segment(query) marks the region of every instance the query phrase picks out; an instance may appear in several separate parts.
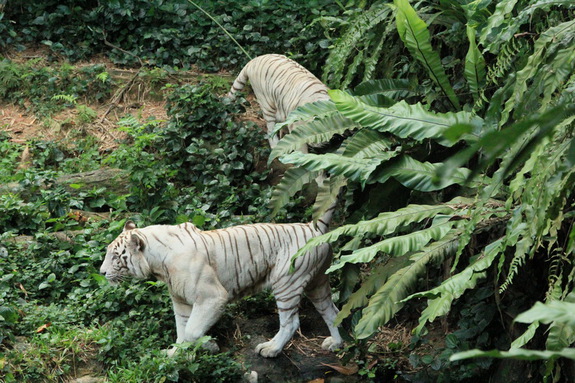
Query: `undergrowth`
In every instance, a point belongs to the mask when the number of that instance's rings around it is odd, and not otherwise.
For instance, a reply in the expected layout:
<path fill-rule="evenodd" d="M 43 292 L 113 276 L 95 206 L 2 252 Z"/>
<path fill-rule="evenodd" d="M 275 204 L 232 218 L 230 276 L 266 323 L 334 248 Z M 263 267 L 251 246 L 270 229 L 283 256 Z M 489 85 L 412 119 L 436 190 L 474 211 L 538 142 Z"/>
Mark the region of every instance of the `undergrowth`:
<path fill-rule="evenodd" d="M 22 48 L 40 43 L 49 48 L 52 58 L 65 58 L 72 61 L 84 60 L 103 52 L 116 64 L 131 66 L 144 65 L 188 69 L 195 65 L 204 71 L 215 71 L 225 68 L 238 68 L 247 62 L 248 58 L 217 24 L 186 0 L 179 0 L 167 2 L 160 0 L 149 1 L 145 0 L 93 2 L 88 0 L 76 1 L 60 1 L 54 0 L 34 2 L 16 0 L 6 3 L 4 13 L 0 12 L 0 33 L 7 38 L 0 39 L 0 48 Z M 222 2 L 195 1 L 218 21 L 248 52 L 253 57 L 266 53 L 288 53 L 302 59 L 311 70 L 318 71 L 328 52 L 329 38 L 323 34 L 328 28 L 328 19 L 344 11 L 338 4 L 327 0 L 271 2 L 267 1 L 244 1 L 235 0 Z"/>
<path fill-rule="evenodd" d="M 175 333 L 171 303 L 164 285 L 154 282 L 125 282 L 117 287 L 110 286 L 98 272 L 106 247 L 117 235 L 128 217 L 142 225 L 190 221 L 205 229 L 264 220 L 269 213 L 266 207 L 271 193 L 268 168 L 264 165 L 268 152 L 264 134 L 258 126 L 237 119 L 237 114 L 243 110 L 241 102 L 223 105 L 218 95 L 227 87 L 223 81 L 208 81 L 193 85 L 170 85 L 165 88 L 169 120 L 140 120 L 127 114 L 116 127 L 128 134 L 112 153 L 99 153 L 89 136 L 64 143 L 43 141 L 39 138 L 26 143 L 32 159 L 27 167 L 19 167 L 19 158 L 25 148 L 3 135 L 0 144 L 0 183 L 13 186 L 0 194 L 0 375 L 5 382 L 33 381 L 44 382 L 65 381 L 85 369 L 105 375 L 110 382 L 217 381 L 238 381 L 246 367 L 233 360 L 231 354 L 208 355 L 194 345 L 185 345 L 181 357 L 167 358 L 160 352 L 174 343 Z M 117 194 L 103 187 L 85 190 L 81 185 L 62 185 L 57 183 L 59 177 L 73 172 L 96 169 L 102 166 L 123 168 L 127 175 L 128 194 Z M 94 218 L 84 218 L 71 213 L 72 209 L 100 213 Z M 287 214 L 284 209 L 283 219 L 302 220 L 302 215 Z M 37 70 L 28 66 L 31 74 Z M 74 67 L 69 73 L 78 73 Z"/>

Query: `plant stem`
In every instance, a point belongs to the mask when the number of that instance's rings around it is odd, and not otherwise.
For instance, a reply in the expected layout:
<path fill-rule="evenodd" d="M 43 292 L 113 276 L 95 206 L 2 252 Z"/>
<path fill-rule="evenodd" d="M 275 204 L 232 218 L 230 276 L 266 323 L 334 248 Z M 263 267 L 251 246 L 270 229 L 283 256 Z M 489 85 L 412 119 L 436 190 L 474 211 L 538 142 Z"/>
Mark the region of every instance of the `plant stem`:
<path fill-rule="evenodd" d="M 189 2 L 201 11 L 206 15 L 220 27 L 224 32 L 240 49 L 251 61 L 252 58 L 229 32 L 211 15 L 201 7 L 191 0 L 188 0 Z"/>

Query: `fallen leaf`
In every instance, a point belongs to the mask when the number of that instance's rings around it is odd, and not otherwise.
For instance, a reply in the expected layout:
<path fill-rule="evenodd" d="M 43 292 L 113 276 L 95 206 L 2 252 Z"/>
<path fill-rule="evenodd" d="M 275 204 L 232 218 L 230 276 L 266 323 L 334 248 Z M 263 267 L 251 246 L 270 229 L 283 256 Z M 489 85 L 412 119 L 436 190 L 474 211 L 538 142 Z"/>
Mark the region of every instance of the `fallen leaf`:
<path fill-rule="evenodd" d="M 322 378 L 317 378 L 319 379 L 315 379 L 307 382 L 308 383 L 323 383 L 326 381 Z"/>
<path fill-rule="evenodd" d="M 51 323 L 49 322 L 45 324 L 44 324 L 37 329 L 36 328 L 36 333 L 38 333 L 42 332 L 47 329 L 47 328 L 51 326 Z"/>
<path fill-rule="evenodd" d="M 28 293 L 24 287 L 20 282 L 19 285 L 20 286 L 18 286 L 20 290 L 24 292 L 25 296 L 28 297 Z"/>
<path fill-rule="evenodd" d="M 339 365 L 334 365 L 330 364 L 322 363 L 322 365 L 329 367 L 333 369 L 341 374 L 348 376 L 356 374 L 358 371 L 358 366 L 356 365 L 349 365 L 345 366 Z"/>

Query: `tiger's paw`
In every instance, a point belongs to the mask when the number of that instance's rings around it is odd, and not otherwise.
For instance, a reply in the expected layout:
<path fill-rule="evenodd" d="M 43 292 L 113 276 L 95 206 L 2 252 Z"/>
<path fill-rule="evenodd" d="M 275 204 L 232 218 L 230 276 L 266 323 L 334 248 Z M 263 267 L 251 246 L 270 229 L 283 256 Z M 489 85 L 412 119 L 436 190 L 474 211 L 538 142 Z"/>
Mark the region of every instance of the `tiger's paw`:
<path fill-rule="evenodd" d="M 269 358 L 277 357 L 282 350 L 282 349 L 277 347 L 277 346 L 273 340 L 266 342 L 260 344 L 256 346 L 255 351 L 257 353 L 264 357 Z"/>
<path fill-rule="evenodd" d="M 217 344 L 214 340 L 209 340 L 204 343 L 203 343 L 201 347 L 205 350 L 212 354 L 218 353 L 220 350 L 219 346 Z M 169 357 L 172 357 L 183 348 L 181 347 L 176 346 L 169 349 L 166 349 L 162 350 L 163 354 Z"/>
<path fill-rule="evenodd" d="M 333 352 L 339 349 L 343 346 L 343 342 L 340 338 L 340 340 L 335 339 L 335 338 L 330 336 L 325 339 L 322 344 L 322 349 L 328 350 Z"/>
<path fill-rule="evenodd" d="M 178 350 L 178 348 L 174 347 L 173 347 L 169 349 L 164 349 L 160 352 L 163 354 L 168 357 L 173 357 Z"/>

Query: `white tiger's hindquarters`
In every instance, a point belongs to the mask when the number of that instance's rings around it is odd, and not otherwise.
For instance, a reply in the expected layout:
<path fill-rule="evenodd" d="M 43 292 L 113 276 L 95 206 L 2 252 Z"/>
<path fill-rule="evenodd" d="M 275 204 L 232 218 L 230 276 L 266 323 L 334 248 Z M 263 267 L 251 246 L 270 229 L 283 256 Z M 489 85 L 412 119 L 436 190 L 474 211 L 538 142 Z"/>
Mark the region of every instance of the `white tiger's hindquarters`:
<path fill-rule="evenodd" d="M 125 274 L 143 278 L 154 276 L 168 285 L 173 304 L 177 333 L 177 343 L 193 342 L 204 336 L 221 315 L 227 302 L 246 293 L 270 287 L 276 298 L 280 321 L 280 330 L 270 341 L 258 345 L 255 351 L 265 357 L 277 357 L 299 326 L 298 306 L 305 291 L 328 326 L 331 335 L 323 342 L 322 347 L 333 351 L 341 346 L 343 342 L 337 329 L 333 324 L 338 311 L 332 301 L 328 278 L 324 273 L 331 260 L 330 246 L 322 245 L 294 262 L 294 271 L 290 273 L 291 256 L 309 239 L 322 233 L 310 224 L 261 224 L 238 226 L 225 229 L 202 232 L 190 223 L 174 226 L 162 225 L 138 229 L 131 223 L 127 223 L 124 231 L 110 244 L 100 271 L 112 282 L 120 280 Z M 218 346 L 211 342 L 206 347 L 215 352 Z"/>
<path fill-rule="evenodd" d="M 268 140 L 272 149 L 276 146 L 280 138 L 278 133 L 274 134 L 275 124 L 286 120 L 288 115 L 298 107 L 311 102 L 329 99 L 327 86 L 305 68 L 296 62 L 282 55 L 274 54 L 266 54 L 255 58 L 248 62 L 240 72 L 227 95 L 233 98 L 236 92 L 242 90 L 249 81 L 260 106 L 265 120 L 269 136 Z M 290 126 L 288 129 L 289 133 L 294 128 Z M 302 151 L 307 152 L 306 146 Z"/>

